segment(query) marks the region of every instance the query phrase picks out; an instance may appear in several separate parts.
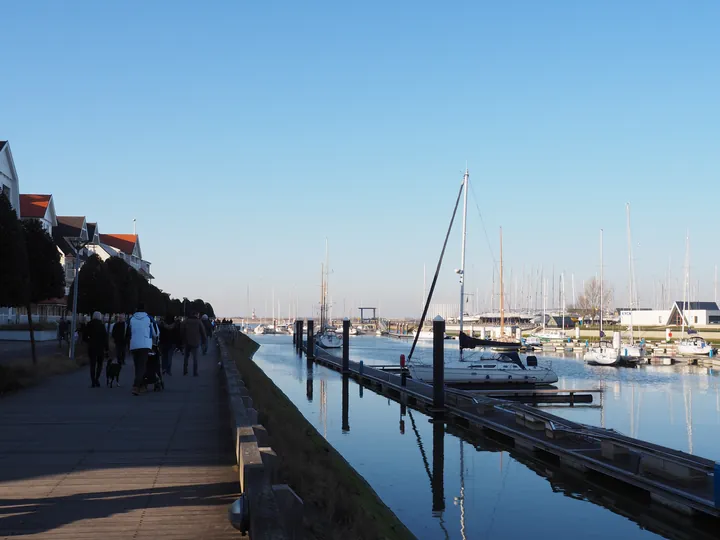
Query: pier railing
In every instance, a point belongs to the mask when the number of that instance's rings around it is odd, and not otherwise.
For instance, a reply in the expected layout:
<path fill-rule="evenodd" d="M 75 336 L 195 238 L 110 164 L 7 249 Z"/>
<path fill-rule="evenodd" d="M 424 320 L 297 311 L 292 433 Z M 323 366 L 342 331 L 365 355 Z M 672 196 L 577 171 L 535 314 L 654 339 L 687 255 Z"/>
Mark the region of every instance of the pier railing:
<path fill-rule="evenodd" d="M 234 442 L 241 496 L 229 509 L 228 516 L 234 527 L 244 534 L 249 533 L 251 540 L 289 540 L 300 537 L 302 528 L 303 502 L 288 485 L 275 483 L 275 476 L 277 456 L 269 445 L 268 431 L 258 423 L 258 414 L 237 366 L 228 353 L 226 340 L 234 343 L 238 340 L 252 341 L 234 329 L 220 329 L 216 334 L 220 352 L 221 371 L 224 380 L 231 417 L 230 426 Z"/>

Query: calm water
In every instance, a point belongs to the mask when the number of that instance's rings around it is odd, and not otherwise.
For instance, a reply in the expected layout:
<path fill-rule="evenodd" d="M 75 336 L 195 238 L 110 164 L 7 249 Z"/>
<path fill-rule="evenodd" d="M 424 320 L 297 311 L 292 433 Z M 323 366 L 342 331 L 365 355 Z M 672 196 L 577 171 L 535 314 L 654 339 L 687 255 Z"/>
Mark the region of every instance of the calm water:
<path fill-rule="evenodd" d="M 463 435 L 464 441 L 440 424 L 432 424 L 427 416 L 410 410 L 403 416 L 400 405 L 346 380 L 332 370 L 315 365 L 308 370 L 306 361 L 295 355 L 290 336 L 252 336 L 262 345 L 254 359 L 325 437 L 371 485 L 394 512 L 420 538 L 524 539 L 530 534 L 551 538 L 659 538 L 657 534 L 643 529 L 638 523 L 601 506 L 606 504 L 631 517 L 646 513 L 628 498 L 607 497 L 600 485 L 590 489 L 586 484 L 522 455 L 512 455 L 491 441 Z M 552 366 L 560 378 L 558 388 L 593 388 L 605 386 L 602 408 L 555 407 L 552 412 L 577 421 L 608 427 L 637 437 L 720 460 L 720 408 L 719 377 L 707 369 L 684 366 L 648 367 L 633 369 L 590 367 L 575 359 L 541 358 L 540 363 Z M 351 358 L 371 364 L 398 363 L 400 354 L 409 352 L 409 342 L 360 335 L 350 339 Z M 417 361 L 431 362 L 431 348 L 425 344 L 414 354 Z M 457 355 L 457 343 L 446 342 L 446 356 L 451 359 Z"/>

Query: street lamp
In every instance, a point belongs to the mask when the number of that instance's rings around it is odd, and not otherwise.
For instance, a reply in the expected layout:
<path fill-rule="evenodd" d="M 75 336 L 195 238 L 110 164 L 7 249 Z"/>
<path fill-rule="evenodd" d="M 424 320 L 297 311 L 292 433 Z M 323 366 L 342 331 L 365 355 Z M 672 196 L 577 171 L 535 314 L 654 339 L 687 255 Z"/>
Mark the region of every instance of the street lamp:
<path fill-rule="evenodd" d="M 79 237 L 68 238 L 69 243 L 75 250 L 74 273 L 75 275 L 74 280 L 73 301 L 69 356 L 73 360 L 75 357 L 75 336 L 77 325 L 77 308 L 79 281 L 79 271 L 80 251 L 91 242 L 90 240 L 84 241 Z"/>

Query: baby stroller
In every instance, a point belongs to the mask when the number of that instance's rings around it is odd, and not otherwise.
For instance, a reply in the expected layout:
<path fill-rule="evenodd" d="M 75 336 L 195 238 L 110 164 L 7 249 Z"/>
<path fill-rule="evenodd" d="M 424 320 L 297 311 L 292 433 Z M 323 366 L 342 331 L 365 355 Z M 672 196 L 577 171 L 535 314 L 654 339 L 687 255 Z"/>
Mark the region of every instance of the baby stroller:
<path fill-rule="evenodd" d="M 153 389 L 155 392 L 164 390 L 164 384 L 162 375 L 161 362 L 157 338 L 153 338 L 153 346 L 148 355 L 144 378 L 144 383 L 146 386 L 153 385 Z M 156 330 L 155 334 L 157 337 L 158 333 Z M 152 324 L 155 324 L 154 319 Z"/>

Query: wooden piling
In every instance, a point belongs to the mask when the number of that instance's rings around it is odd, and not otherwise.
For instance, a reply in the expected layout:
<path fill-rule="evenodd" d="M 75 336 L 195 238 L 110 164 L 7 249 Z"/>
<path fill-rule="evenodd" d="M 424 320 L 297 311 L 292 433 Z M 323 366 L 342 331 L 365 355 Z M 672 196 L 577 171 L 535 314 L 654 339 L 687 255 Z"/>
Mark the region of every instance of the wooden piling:
<path fill-rule="evenodd" d="M 433 404 L 435 409 L 443 409 L 445 405 L 444 376 L 444 344 L 445 322 L 442 317 L 438 316 L 433 321 L 433 381 L 434 395 Z"/>

